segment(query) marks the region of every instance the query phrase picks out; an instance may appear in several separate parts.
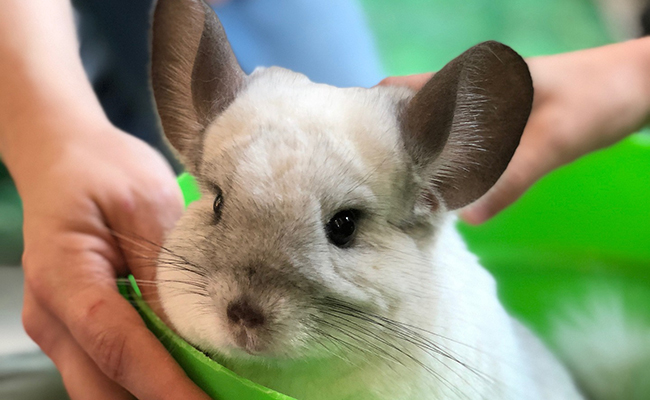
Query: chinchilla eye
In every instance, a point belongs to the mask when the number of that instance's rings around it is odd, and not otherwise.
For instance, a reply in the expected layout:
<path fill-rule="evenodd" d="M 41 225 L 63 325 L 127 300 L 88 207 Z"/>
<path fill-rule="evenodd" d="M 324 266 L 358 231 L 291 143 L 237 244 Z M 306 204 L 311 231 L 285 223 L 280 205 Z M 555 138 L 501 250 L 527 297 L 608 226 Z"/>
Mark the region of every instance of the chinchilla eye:
<path fill-rule="evenodd" d="M 335 245 L 339 247 L 347 247 L 355 237 L 357 229 L 357 221 L 360 213 L 358 210 L 350 209 L 341 211 L 335 214 L 326 225 L 326 232 L 330 241 Z"/>
<path fill-rule="evenodd" d="M 214 189 L 217 193 L 213 203 L 213 209 L 215 217 L 215 222 L 218 222 L 221 217 L 221 212 L 223 201 L 223 195 L 221 189 L 217 186 L 215 185 Z"/>

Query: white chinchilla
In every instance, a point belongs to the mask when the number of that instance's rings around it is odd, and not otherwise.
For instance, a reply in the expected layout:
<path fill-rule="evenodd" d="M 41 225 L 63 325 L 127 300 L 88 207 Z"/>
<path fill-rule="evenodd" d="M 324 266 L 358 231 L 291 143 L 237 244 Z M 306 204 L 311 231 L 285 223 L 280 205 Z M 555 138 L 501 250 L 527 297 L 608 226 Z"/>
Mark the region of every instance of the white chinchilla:
<path fill-rule="evenodd" d="M 582 399 L 567 371 L 526 328 L 508 315 L 498 300 L 494 280 L 468 251 L 455 229 L 452 212 L 485 194 L 503 172 L 517 146 L 532 107 L 533 89 L 527 65 L 512 49 L 495 42 L 480 43 L 449 63 L 417 93 L 405 88 L 384 87 L 343 89 L 310 82 L 305 76 L 280 68 L 259 69 L 248 76 L 241 71 L 215 13 L 200 0 L 159 0 L 154 14 L 152 76 L 154 95 L 167 138 L 201 186 L 202 198 L 191 205 L 167 239 L 157 272 L 160 300 L 172 325 L 181 336 L 244 377 L 301 400 L 463 399 L 562 400 Z"/>

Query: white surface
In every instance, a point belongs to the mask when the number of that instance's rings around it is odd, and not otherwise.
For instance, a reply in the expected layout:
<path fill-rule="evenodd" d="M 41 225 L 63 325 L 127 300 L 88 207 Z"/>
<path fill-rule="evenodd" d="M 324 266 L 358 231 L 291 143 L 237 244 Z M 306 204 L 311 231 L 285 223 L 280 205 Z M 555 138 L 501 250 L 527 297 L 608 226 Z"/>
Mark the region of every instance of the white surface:
<path fill-rule="evenodd" d="M 8 355 L 29 352 L 33 352 L 38 350 L 38 346 L 27 336 L 22 327 L 21 314 L 23 295 L 23 273 L 21 268 L 17 267 L 8 267 L 0 266 L 0 357 Z"/>
<path fill-rule="evenodd" d="M 64 400 L 68 399 L 62 384 L 61 379 L 52 362 L 42 353 L 38 347 L 27 335 L 22 328 L 21 315 L 23 292 L 23 275 L 21 267 L 14 267 L 0 266 L 0 400 Z"/>

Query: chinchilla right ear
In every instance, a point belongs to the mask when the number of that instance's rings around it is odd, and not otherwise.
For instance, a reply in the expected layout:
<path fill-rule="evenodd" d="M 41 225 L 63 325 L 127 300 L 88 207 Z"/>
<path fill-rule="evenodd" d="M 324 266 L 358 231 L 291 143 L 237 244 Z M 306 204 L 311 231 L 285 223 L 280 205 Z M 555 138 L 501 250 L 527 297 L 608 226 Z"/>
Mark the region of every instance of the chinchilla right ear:
<path fill-rule="evenodd" d="M 491 41 L 476 45 L 452 61 L 430 79 L 423 87 L 402 109 L 400 116 L 404 144 L 412 159 L 415 171 L 423 181 L 419 198 L 424 199 L 429 207 L 436 208 L 442 203 L 447 210 L 454 210 L 464 206 L 479 198 L 496 182 L 507 166 L 517 147 L 531 111 L 533 98 L 533 84 L 527 64 L 514 50 L 500 43 Z"/>
<path fill-rule="evenodd" d="M 206 128 L 234 99 L 244 83 L 246 76 L 237 62 L 222 26 L 213 10 L 201 0 L 158 0 L 153 17 L 151 77 L 154 97 L 166 137 L 179 154 L 182 161 L 190 172 L 197 172 L 200 164 L 204 132 Z"/>

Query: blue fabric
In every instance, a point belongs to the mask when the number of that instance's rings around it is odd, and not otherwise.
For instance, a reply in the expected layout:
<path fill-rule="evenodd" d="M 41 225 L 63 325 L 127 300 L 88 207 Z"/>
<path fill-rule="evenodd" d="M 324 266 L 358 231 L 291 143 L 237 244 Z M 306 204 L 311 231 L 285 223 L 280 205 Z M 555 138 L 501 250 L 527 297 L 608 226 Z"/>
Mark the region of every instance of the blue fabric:
<path fill-rule="evenodd" d="M 305 74 L 313 81 L 342 87 L 355 86 L 369 87 L 379 82 L 383 77 L 380 61 L 360 6 L 356 1 L 344 0 L 232 0 L 224 5 L 215 8 L 239 61 L 245 71 L 250 72 L 257 66 L 281 66 Z"/>
<path fill-rule="evenodd" d="M 314 81 L 339 86 L 372 86 L 383 78 L 378 55 L 359 3 L 354 0 L 232 0 L 224 5 L 215 8 L 222 22 L 240 63 L 245 71 L 250 72 L 257 66 L 280 66 L 304 73 Z M 72 0 L 81 15 L 82 57 L 89 71 L 93 70 L 94 88 L 109 118 L 116 126 L 141 138 L 165 152 L 165 146 L 161 140 L 148 83 L 149 35 L 152 0 Z"/>

